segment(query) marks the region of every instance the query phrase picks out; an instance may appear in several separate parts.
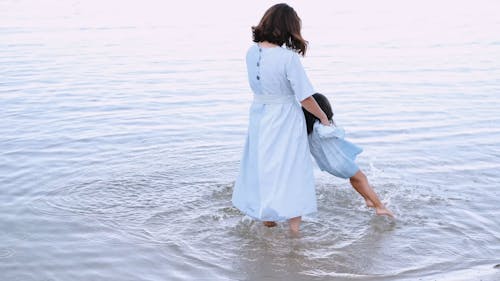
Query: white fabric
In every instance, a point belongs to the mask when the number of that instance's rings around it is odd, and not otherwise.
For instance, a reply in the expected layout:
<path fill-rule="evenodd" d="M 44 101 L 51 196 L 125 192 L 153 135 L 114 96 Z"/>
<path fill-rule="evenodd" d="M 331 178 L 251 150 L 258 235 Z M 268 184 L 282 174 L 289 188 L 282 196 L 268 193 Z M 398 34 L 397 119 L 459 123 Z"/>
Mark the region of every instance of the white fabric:
<path fill-rule="evenodd" d="M 298 56 L 295 52 L 281 47 L 273 48 L 262 48 L 259 52 L 259 46 L 254 45 L 248 50 L 246 58 L 249 82 L 254 95 L 254 101 L 250 108 L 248 133 L 241 161 L 239 174 L 235 183 L 232 200 L 234 206 L 249 216 L 261 220 L 278 221 L 317 212 L 312 163 L 308 144 L 305 120 L 301 107 L 296 99 L 302 100 L 313 94 L 314 90 L 303 69 Z"/>
<path fill-rule="evenodd" d="M 297 53 L 287 49 L 279 47 L 271 48 L 262 48 L 260 53 L 258 45 L 254 45 L 248 50 L 246 58 L 249 84 L 255 95 L 295 95 L 298 100 L 301 101 L 315 93 L 314 89 L 307 76 Z M 258 75 L 261 79 L 256 79 Z"/>
<path fill-rule="evenodd" d="M 254 97 L 253 102 L 257 104 L 280 104 L 291 103 L 296 102 L 295 96 L 291 95 L 254 95 Z"/>

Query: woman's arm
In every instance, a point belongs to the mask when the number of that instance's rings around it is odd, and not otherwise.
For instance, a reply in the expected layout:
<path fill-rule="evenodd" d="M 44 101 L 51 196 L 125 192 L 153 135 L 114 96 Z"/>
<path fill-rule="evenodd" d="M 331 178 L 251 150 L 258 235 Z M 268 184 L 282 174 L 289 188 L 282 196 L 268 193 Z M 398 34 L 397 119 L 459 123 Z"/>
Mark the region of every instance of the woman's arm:
<path fill-rule="evenodd" d="M 319 106 L 316 101 L 312 96 L 310 96 L 305 99 L 301 101 L 301 105 L 309 112 L 319 119 L 322 124 L 326 126 L 330 126 L 330 123 L 326 115 L 323 111 Z"/>

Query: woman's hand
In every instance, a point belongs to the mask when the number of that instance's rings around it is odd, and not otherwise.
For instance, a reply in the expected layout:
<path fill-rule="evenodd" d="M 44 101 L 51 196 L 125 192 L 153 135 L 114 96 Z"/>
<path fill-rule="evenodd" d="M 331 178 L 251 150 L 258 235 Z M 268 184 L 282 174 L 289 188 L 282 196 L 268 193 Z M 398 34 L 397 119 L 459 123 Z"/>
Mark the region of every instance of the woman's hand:
<path fill-rule="evenodd" d="M 325 126 L 331 126 L 331 125 L 330 121 L 326 118 L 322 118 L 324 119 L 320 120 L 321 124 Z"/>

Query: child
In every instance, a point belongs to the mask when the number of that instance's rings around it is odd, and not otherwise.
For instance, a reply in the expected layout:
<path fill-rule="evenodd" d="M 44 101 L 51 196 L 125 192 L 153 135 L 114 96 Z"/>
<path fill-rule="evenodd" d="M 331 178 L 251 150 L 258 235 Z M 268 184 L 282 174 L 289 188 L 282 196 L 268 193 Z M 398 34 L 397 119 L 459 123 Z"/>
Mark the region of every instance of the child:
<path fill-rule="evenodd" d="M 388 216 L 394 218 L 393 213 L 385 207 L 369 184 L 367 178 L 354 161 L 357 155 L 362 152 L 361 148 L 345 140 L 344 139 L 344 130 L 336 126 L 333 120 L 333 114 L 331 106 L 327 98 L 323 95 L 317 92 L 313 96 L 320 107 L 326 114 L 331 123 L 331 126 L 323 126 L 316 117 L 303 108 L 305 116 L 310 150 L 318 165 L 322 171 L 326 171 L 335 176 L 343 178 L 349 178 L 353 187 L 365 200 L 368 207 L 375 208 L 376 214 Z"/>

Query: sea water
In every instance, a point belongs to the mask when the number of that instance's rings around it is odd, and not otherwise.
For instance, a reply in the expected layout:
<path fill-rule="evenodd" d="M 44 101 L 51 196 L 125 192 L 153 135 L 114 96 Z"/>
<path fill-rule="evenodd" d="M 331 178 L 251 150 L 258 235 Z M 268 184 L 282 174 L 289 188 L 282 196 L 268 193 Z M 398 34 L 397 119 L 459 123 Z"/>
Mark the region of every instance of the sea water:
<path fill-rule="evenodd" d="M 365 149 L 357 161 L 382 200 L 398 216 L 395 221 L 375 216 L 346 181 L 315 170 L 319 213 L 304 220 L 300 239 L 288 236 L 286 223 L 269 229 L 239 213 L 229 202 L 246 135 L 251 92 L 247 80 L 244 56 L 251 43 L 251 28 L 274 1 L 108 1 L 2 0 L 0 6 L 0 280 L 102 280 L 500 280 L 500 231 L 500 26 L 499 1 L 290 1 L 303 20 L 303 35 L 310 43 L 303 64 L 315 88 L 332 100 L 336 121 L 346 129 L 348 139 Z"/>

